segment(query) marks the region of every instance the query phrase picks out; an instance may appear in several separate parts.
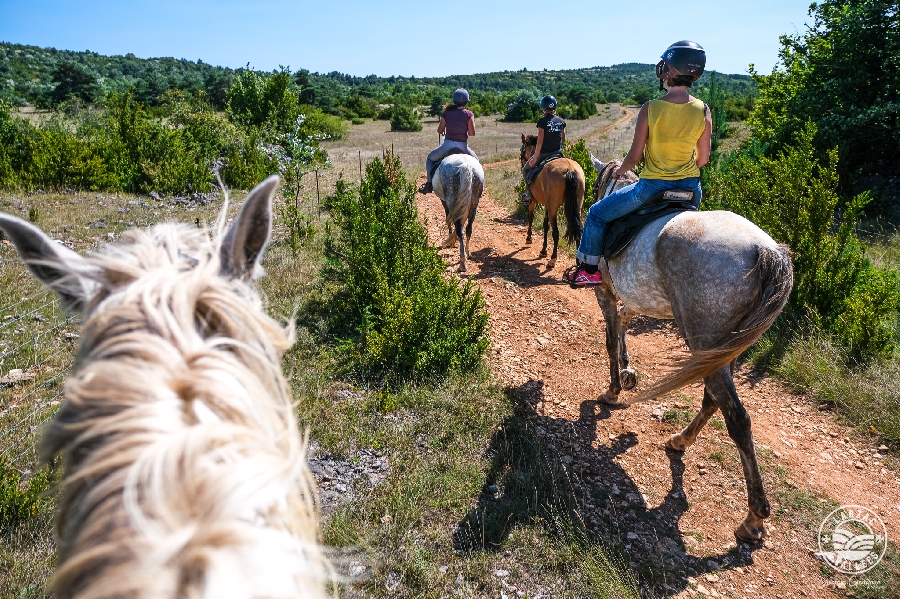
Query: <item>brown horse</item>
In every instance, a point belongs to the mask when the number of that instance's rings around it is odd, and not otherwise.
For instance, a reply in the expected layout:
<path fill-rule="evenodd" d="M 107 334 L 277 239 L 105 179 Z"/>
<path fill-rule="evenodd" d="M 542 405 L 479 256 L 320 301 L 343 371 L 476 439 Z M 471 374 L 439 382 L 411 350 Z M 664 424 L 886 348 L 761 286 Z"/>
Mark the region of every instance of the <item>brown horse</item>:
<path fill-rule="evenodd" d="M 560 158 L 547 163 L 531 185 L 531 189 L 534 199 L 528 207 L 528 227 L 526 244 L 532 244 L 532 228 L 536 204 L 544 204 L 546 212 L 543 229 L 544 235 L 543 246 L 539 255 L 544 258 L 547 254 L 548 230 L 551 223 L 554 243 L 553 252 L 547 267 L 552 268 L 556 265 L 559 236 L 557 217 L 560 206 L 564 206 L 567 223 L 565 238 L 569 243 L 580 244 L 582 230 L 581 211 L 585 189 L 585 178 L 581 166 L 575 161 L 565 158 Z M 522 166 L 534 154 L 537 143 L 537 135 L 523 135 L 520 156 Z"/>

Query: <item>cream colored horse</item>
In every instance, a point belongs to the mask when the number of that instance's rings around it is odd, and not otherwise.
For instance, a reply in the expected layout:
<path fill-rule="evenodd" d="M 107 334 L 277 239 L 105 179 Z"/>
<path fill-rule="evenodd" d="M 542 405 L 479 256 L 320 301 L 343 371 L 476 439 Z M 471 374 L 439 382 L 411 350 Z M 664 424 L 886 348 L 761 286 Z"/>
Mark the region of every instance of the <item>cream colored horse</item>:
<path fill-rule="evenodd" d="M 292 345 L 293 333 L 267 316 L 250 280 L 261 271 L 260 262 L 271 233 L 271 201 L 279 179 L 273 175 L 250 193 L 232 227 L 224 234 L 224 209 L 216 238 L 192 225 L 166 224 L 123 233 L 120 240 L 86 259 L 58 244 L 34 226 L 16 217 L 0 213 L 0 225 L 35 275 L 59 294 L 66 308 L 81 315 L 83 327 L 75 365 L 65 387 L 66 400 L 42 439 L 45 458 L 61 452 L 66 466 L 57 518 L 60 560 L 50 589 L 56 597 L 102 598 L 123 597 L 259 598 L 324 597 L 331 570 L 318 540 L 316 495 L 288 386 L 281 372 L 281 354 Z"/>

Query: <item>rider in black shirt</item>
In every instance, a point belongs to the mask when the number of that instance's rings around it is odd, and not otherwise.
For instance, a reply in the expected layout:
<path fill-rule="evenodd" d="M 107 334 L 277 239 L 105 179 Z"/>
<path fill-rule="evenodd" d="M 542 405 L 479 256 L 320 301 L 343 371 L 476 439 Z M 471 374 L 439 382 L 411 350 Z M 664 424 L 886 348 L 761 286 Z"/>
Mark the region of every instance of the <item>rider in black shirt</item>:
<path fill-rule="evenodd" d="M 540 106 L 544 114 L 538 121 L 536 126 L 539 130 L 536 149 L 534 154 L 525 164 L 523 168 L 526 184 L 526 190 L 522 193 L 521 203 L 526 206 L 530 205 L 534 198 L 531 194 L 530 186 L 541 170 L 533 168 L 547 158 L 554 154 L 562 155 L 562 145 L 565 140 L 565 121 L 556 114 L 557 101 L 554 96 L 548 95 L 541 99 Z"/>

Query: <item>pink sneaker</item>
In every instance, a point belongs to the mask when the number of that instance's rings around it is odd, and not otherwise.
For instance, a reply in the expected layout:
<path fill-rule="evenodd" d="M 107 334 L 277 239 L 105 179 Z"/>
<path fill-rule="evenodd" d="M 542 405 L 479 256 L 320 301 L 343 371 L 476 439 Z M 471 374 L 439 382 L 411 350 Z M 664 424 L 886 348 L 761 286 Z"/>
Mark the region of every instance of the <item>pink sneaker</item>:
<path fill-rule="evenodd" d="M 562 279 L 573 287 L 579 287 L 596 286 L 602 284 L 602 276 L 599 268 L 594 274 L 589 273 L 585 270 L 584 265 L 578 264 L 567 269 L 563 275 Z"/>

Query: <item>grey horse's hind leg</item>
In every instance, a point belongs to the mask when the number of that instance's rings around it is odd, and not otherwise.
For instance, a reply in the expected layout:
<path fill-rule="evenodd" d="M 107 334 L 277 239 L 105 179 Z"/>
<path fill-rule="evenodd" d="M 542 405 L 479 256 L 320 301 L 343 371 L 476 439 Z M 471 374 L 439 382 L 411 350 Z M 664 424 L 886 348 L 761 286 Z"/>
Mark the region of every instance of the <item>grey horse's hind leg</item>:
<path fill-rule="evenodd" d="M 477 207 L 477 199 L 471 207 L 465 231 L 466 235 L 465 240 L 465 254 L 467 259 L 470 257 L 470 244 Z"/>
<path fill-rule="evenodd" d="M 751 419 L 739 399 L 733 382 L 731 365 L 726 365 L 706 379 L 706 387 L 721 409 L 729 435 L 737 447 L 741 458 L 748 495 L 748 515 L 735 531 L 736 536 L 745 540 L 758 541 L 766 535 L 764 520 L 769 517 L 771 510 L 765 491 L 756 456 L 751 429 Z"/>
<path fill-rule="evenodd" d="M 454 233 L 454 229 L 453 224 L 448 222 L 448 236 L 441 245 L 444 247 L 453 247 L 456 243 L 456 237 Z M 445 218 L 449 218 L 449 207 L 444 199 L 440 198 L 443 207 L 445 211 Z"/>
<path fill-rule="evenodd" d="M 623 389 L 630 390 L 636 386 L 637 382 L 637 375 L 634 369 L 630 368 L 630 357 L 627 350 L 626 337 L 627 328 L 631 320 L 637 313 L 624 305 L 619 311 L 618 335 L 619 337 L 619 348 L 620 376 Z"/>
<path fill-rule="evenodd" d="M 467 269 L 466 262 L 467 255 L 466 246 L 466 239 L 463 235 L 462 221 L 458 218 L 454 223 L 456 237 L 457 237 L 459 245 L 460 261 L 459 271 L 464 273 Z"/>
<path fill-rule="evenodd" d="M 715 412 L 718 411 L 718 406 L 707 388 L 704 392 L 703 400 L 701 408 L 689 425 L 680 432 L 670 437 L 665 443 L 666 447 L 674 450 L 683 452 L 695 442 L 698 434 Z"/>
<path fill-rule="evenodd" d="M 610 381 L 608 389 L 599 398 L 600 402 L 613 405 L 622 403 L 617 399 L 622 389 L 619 373 L 620 340 L 619 329 L 619 314 L 616 297 L 609 282 L 608 270 L 604 269 L 604 283 L 595 288 L 595 293 L 602 312 L 606 326 L 606 345 L 609 361 Z"/>

